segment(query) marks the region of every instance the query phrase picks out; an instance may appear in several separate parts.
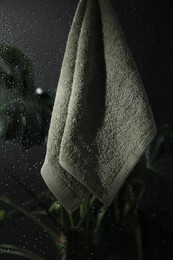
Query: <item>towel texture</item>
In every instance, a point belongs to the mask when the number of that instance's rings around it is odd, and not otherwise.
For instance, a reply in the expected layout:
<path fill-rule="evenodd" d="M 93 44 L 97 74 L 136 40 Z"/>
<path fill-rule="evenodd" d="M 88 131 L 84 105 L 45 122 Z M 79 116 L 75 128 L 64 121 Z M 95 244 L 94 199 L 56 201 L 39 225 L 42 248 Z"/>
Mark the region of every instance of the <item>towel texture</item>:
<path fill-rule="evenodd" d="M 54 104 L 48 136 L 47 149 L 45 160 L 41 170 L 41 174 L 50 190 L 61 204 L 69 212 L 76 210 L 87 196 L 92 193 L 102 202 L 107 206 L 110 205 L 116 194 L 119 190 L 127 177 L 141 157 L 143 153 L 154 137 L 157 131 L 150 105 L 139 74 L 114 11 L 109 0 L 81 0 L 78 5 L 68 38 Z"/>

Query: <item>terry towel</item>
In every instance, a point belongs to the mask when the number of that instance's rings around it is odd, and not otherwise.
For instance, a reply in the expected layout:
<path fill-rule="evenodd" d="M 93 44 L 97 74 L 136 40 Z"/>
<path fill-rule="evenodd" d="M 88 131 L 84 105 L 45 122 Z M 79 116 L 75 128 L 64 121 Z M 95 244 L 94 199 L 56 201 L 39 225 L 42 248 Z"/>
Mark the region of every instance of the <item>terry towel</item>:
<path fill-rule="evenodd" d="M 55 99 L 52 114 L 48 136 L 47 149 L 44 163 L 41 169 L 41 174 L 45 182 L 50 190 L 65 209 L 69 212 L 75 211 L 86 198 L 91 193 L 108 207 L 111 203 L 127 177 L 134 167 L 156 134 L 156 127 L 153 115 L 144 87 L 113 8 L 108 0 L 81 0 L 78 5 L 69 34 L 67 42 Z"/>

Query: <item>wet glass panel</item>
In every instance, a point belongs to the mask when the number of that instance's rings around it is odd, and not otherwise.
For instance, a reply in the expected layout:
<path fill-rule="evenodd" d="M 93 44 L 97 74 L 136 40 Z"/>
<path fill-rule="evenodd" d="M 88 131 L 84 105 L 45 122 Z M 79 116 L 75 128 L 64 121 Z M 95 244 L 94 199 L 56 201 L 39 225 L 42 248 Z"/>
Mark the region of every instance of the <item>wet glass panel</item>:
<path fill-rule="evenodd" d="M 158 133 L 149 148 L 135 167 L 113 202 L 110 207 L 105 207 L 92 195 L 86 199 L 79 209 L 72 214 L 68 214 L 48 189 L 39 173 L 44 160 L 46 149 L 47 135 L 58 81 L 67 38 L 78 1 L 49 0 L 32 0 L 28 1 L 16 0 L 0 0 L 0 7 L 0 259 L 71 259 L 145 260 L 173 260 L 172 240 L 173 236 L 173 165 L 172 161 L 173 147 L 173 108 L 172 104 L 173 96 L 172 86 L 173 80 L 173 55 L 172 16 L 170 4 L 144 0 L 116 1 L 111 1 L 121 24 L 129 46 L 138 68 L 146 90 L 154 115 L 158 129 Z"/>

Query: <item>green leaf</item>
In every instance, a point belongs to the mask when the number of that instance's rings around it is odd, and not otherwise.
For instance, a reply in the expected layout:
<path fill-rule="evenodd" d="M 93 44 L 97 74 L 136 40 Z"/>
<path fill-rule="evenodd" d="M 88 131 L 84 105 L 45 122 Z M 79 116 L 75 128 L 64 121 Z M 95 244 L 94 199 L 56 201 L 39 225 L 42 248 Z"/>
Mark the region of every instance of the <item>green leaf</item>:
<path fill-rule="evenodd" d="M 61 206 L 59 203 L 55 202 L 53 202 L 50 207 L 49 210 L 49 212 L 55 211 L 56 212 L 60 210 Z"/>
<path fill-rule="evenodd" d="M 12 75 L 10 75 L 0 67 L 0 89 L 11 89 L 12 84 L 13 80 L 14 79 L 10 76 Z"/>
<path fill-rule="evenodd" d="M 6 213 L 4 210 L 0 210 L 0 222 L 4 220 Z"/>
<path fill-rule="evenodd" d="M 83 219 L 85 218 L 90 208 L 90 196 L 89 198 L 85 198 L 87 199 L 81 204 L 80 209 L 80 218 Z"/>
<path fill-rule="evenodd" d="M 104 217 L 107 210 L 107 207 L 103 206 L 102 206 L 99 211 L 97 215 L 96 224 L 96 229 L 99 228 L 100 225 Z"/>
<path fill-rule="evenodd" d="M 34 90 L 33 69 L 32 65 L 29 59 L 24 56 L 20 50 L 12 46 L 4 45 L 0 45 L 0 56 L 4 62 L 5 72 L 7 68 L 8 70 L 9 74 L 12 78 L 13 84 L 11 84 L 15 87 L 17 86 L 18 89 L 24 96 L 29 89 L 30 94 L 34 92 Z"/>
<path fill-rule="evenodd" d="M 173 152 L 172 154 L 173 148 L 173 131 L 172 127 L 166 125 L 159 128 L 156 136 L 154 140 L 150 146 L 148 150 L 147 157 L 147 168 L 151 170 L 160 174 L 166 178 L 172 181 L 173 179 L 172 171 L 173 165 Z"/>

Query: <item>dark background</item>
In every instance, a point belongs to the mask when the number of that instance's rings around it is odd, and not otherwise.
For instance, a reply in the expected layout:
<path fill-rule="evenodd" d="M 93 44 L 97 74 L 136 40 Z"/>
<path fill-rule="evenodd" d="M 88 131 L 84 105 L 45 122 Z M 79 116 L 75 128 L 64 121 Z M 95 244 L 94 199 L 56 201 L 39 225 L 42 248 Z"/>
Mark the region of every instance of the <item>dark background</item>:
<path fill-rule="evenodd" d="M 172 9 L 171 4 L 165 1 L 160 2 L 152 0 L 111 0 L 122 27 L 143 81 L 154 115 L 157 126 L 165 124 L 173 124 L 173 93 L 172 89 L 173 79 L 173 50 Z M 58 80 L 67 37 L 78 1 L 74 0 L 32 0 L 28 1 L 24 0 L 0 0 L 0 44 L 9 44 L 19 48 L 25 54 L 30 58 L 34 65 L 35 71 L 35 83 L 36 87 L 40 87 L 44 90 L 49 90 L 50 94 L 54 96 Z M 26 202 L 29 198 L 27 194 L 12 180 L 4 169 L 6 168 L 23 181 L 37 194 L 45 187 L 43 181 L 40 176 L 40 168 L 44 159 L 45 151 L 45 146 L 37 146 L 27 151 L 22 150 L 20 146 L 13 146 L 0 143 L 0 194 L 5 194 L 12 198 L 19 203 Z M 51 248 L 51 241 L 47 238 L 31 225 L 30 226 L 22 219 L 17 227 L 13 226 L 4 227 L 0 232 L 0 242 L 10 243 L 12 241 L 16 240 L 18 244 L 25 244 L 25 246 L 31 248 L 35 245 L 38 251 L 47 255 L 48 259 L 56 259 Z"/>

